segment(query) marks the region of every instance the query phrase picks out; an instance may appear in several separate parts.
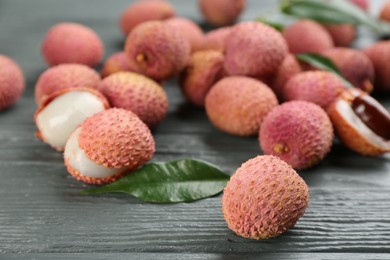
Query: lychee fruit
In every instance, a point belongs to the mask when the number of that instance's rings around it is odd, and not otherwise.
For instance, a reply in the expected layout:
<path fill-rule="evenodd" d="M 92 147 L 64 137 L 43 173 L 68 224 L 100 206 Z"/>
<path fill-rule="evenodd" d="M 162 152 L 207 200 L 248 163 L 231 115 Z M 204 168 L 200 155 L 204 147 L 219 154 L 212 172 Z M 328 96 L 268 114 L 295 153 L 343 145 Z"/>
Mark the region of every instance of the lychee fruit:
<path fill-rule="evenodd" d="M 140 74 L 129 72 L 119 72 L 109 76 L 102 81 L 98 88 L 107 98 L 112 106 L 129 110 L 136 114 L 142 121 L 150 127 L 153 127 L 160 123 L 166 116 L 168 109 L 168 98 L 162 86 L 150 79 Z"/>
<path fill-rule="evenodd" d="M 311 167 L 320 162 L 327 154 L 331 150 L 334 135 L 331 121 L 324 110 L 316 104 L 305 101 L 291 101 L 283 104 L 273 109 L 265 118 L 261 127 L 259 135 L 259 140 L 261 148 L 265 154 L 274 155 L 279 157 L 290 165 L 295 169 L 303 169 Z"/>
<path fill-rule="evenodd" d="M 206 21 L 212 25 L 217 26 L 224 26 L 232 24 L 237 20 L 246 5 L 246 0 L 212 0 L 214 1 L 206 0 L 199 0 L 199 7 Z"/>
<path fill-rule="evenodd" d="M 155 151 L 155 143 L 152 135 L 148 127 L 132 112 L 124 109 L 113 108 L 101 112 L 87 119 L 72 133 L 65 146 L 64 159 L 67 170 L 78 180 L 91 184 L 101 184 L 113 182 L 121 177 L 127 172 L 135 170 L 150 160 L 151 160 Z"/>
<path fill-rule="evenodd" d="M 373 88 L 374 76 L 374 68 L 372 63 L 368 57 L 363 53 L 359 51 L 353 49 L 347 48 L 334 48 L 325 51 L 321 54 L 332 60 L 337 67 L 345 78 L 355 86 L 367 92 L 371 92 Z"/>
<path fill-rule="evenodd" d="M 292 24 L 284 29 L 283 34 L 284 37 L 287 42 L 290 52 L 294 54 L 305 53 L 318 53 L 331 48 L 335 46 L 334 45 L 331 35 L 325 30 L 325 28 L 316 22 L 309 20 L 301 20 Z"/>
<path fill-rule="evenodd" d="M 143 23 L 134 28 L 127 38 L 125 45 L 125 51 L 129 60 L 130 65 L 135 67 L 140 73 L 157 80 L 165 80 L 177 74 L 184 69 L 188 62 L 191 50 L 190 44 L 187 38 L 178 30 L 174 30 L 170 27 L 159 21 L 152 21 Z"/>
<path fill-rule="evenodd" d="M 345 146 L 358 153 L 363 155 L 374 156 L 390 152 L 390 113 L 377 101 L 366 93 L 357 89 L 350 89 L 346 91 L 329 107 L 328 112 L 336 131 L 337 135 Z"/>
<path fill-rule="evenodd" d="M 287 82 L 283 89 L 283 96 L 287 101 L 296 100 L 305 100 L 316 104 L 320 106 L 325 109 L 338 97 L 345 88 L 345 83 L 337 76 L 329 72 L 325 71 L 307 71 L 294 76 Z"/>
<path fill-rule="evenodd" d="M 92 29 L 81 24 L 73 23 L 60 23 L 50 28 L 45 37 L 42 44 L 42 53 L 47 63 L 52 66 L 65 63 L 75 63 L 82 64 L 93 67 L 99 63 L 104 54 L 104 47 L 100 38 Z"/>
<path fill-rule="evenodd" d="M 112 74 L 123 71 L 132 72 L 136 72 L 136 68 L 133 68 L 130 64 L 128 60 L 127 55 L 123 52 L 118 52 L 113 54 L 104 62 L 103 68 L 101 72 L 102 77 L 106 77 Z"/>
<path fill-rule="evenodd" d="M 202 49 L 207 50 L 209 49 L 224 52 L 225 50 L 229 35 L 230 35 L 232 27 L 226 26 L 227 27 L 223 27 L 216 29 L 212 30 L 205 34 L 204 39 L 203 45 Z"/>
<path fill-rule="evenodd" d="M 241 165 L 230 179 L 225 188 L 222 199 L 222 211 L 229 228 L 235 232 L 236 234 L 245 238 L 258 239 L 266 239 L 280 235 L 295 226 L 296 222 L 303 216 L 309 203 L 309 188 L 303 179 L 298 175 L 296 171 L 283 161 L 275 156 L 265 155 L 253 158 Z"/>
<path fill-rule="evenodd" d="M 369 0 L 350 0 L 350 1 L 358 6 L 362 9 L 366 11 L 369 9 Z"/>
<path fill-rule="evenodd" d="M 84 65 L 78 64 L 62 64 L 50 68 L 43 72 L 39 77 L 37 82 L 35 86 L 35 99 L 38 104 L 42 102 L 46 97 L 56 91 L 67 88 L 72 88 L 83 87 L 96 89 L 101 80 L 99 74 L 94 70 Z"/>
<path fill-rule="evenodd" d="M 119 24 L 123 32 L 126 36 L 138 25 L 144 22 L 156 20 L 163 20 L 168 19 L 175 16 L 175 11 L 172 5 L 168 1 L 162 0 L 143 0 L 141 1 L 137 1 L 129 6 L 127 8 L 123 13 L 120 18 Z"/>
<path fill-rule="evenodd" d="M 275 73 L 289 52 L 285 41 L 280 33 L 270 26 L 257 22 L 242 22 L 233 27 L 226 46 L 224 67 L 229 75 L 243 75 L 255 77 L 261 77 L 268 76 Z"/>
<path fill-rule="evenodd" d="M 381 91 L 390 91 L 390 62 L 389 64 L 390 56 L 390 41 L 382 41 L 376 43 L 362 51 L 368 56 L 372 63 L 374 67 L 375 75 L 375 89 Z"/>
<path fill-rule="evenodd" d="M 169 26 L 174 30 L 178 31 L 187 38 L 190 43 L 191 47 L 191 51 L 194 52 L 202 49 L 204 40 L 204 34 L 201 28 L 195 23 L 191 20 L 181 17 L 176 17 L 165 20 L 165 24 Z"/>
<path fill-rule="evenodd" d="M 67 140 L 73 131 L 87 118 L 97 113 L 109 108 L 108 100 L 98 91 L 88 88 L 77 88 L 69 89 L 60 89 L 48 96 L 35 113 L 35 120 L 38 130 L 36 134 L 43 142 L 47 143 L 52 147 L 58 151 L 63 151 Z"/>
<path fill-rule="evenodd" d="M 186 69 L 182 73 L 180 79 L 180 83 L 181 89 L 185 97 L 193 104 L 200 107 L 204 106 L 205 99 L 207 94 L 210 89 L 216 82 L 222 78 L 223 72 L 223 67 L 224 57 L 222 53 L 218 51 L 212 50 L 206 50 L 204 51 L 200 51 L 193 53 L 190 59 L 189 64 Z"/>
<path fill-rule="evenodd" d="M 0 55 L 0 111 L 11 106 L 20 98 L 24 91 L 25 87 L 25 79 L 22 71 L 18 64 L 10 58 L 4 55 Z"/>
<path fill-rule="evenodd" d="M 384 20 L 385 21 L 390 21 L 390 1 L 387 1 L 382 8 L 380 12 L 380 19 Z"/>
<path fill-rule="evenodd" d="M 276 96 L 268 86 L 258 80 L 241 76 L 231 76 L 222 79 L 214 85 L 206 96 L 205 105 L 207 114 L 210 120 L 216 127 L 222 131 L 233 135 L 244 136 L 249 136 L 256 135 L 264 118 L 268 112 L 278 104 Z"/>
<path fill-rule="evenodd" d="M 331 36 L 333 40 L 335 46 L 340 47 L 347 47 L 351 46 L 356 37 L 356 28 L 354 25 L 348 24 L 342 24 L 340 25 L 324 25 L 324 27 Z"/>

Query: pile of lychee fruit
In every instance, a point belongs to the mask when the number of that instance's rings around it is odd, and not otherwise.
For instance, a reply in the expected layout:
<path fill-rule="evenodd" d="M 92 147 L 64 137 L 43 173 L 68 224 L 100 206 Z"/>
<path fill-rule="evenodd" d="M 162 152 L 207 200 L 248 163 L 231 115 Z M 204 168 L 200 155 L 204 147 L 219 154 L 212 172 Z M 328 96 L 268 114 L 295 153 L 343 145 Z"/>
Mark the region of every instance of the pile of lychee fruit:
<path fill-rule="evenodd" d="M 199 0 L 199 7 L 207 22 L 219 28 L 204 33 L 198 25 L 189 19 L 176 16 L 174 8 L 166 0 L 139 0 L 130 5 L 120 17 L 120 26 L 126 37 L 124 50 L 112 55 L 105 61 L 100 75 L 92 68 L 98 65 L 104 54 L 104 47 L 100 38 L 92 29 L 80 24 L 66 22 L 55 25 L 47 32 L 42 45 L 43 57 L 51 67 L 40 75 L 35 87 L 35 98 L 39 107 L 35 114 L 38 137 L 58 151 L 63 151 L 66 168 L 75 178 L 90 184 L 102 184 L 111 182 L 140 167 L 152 158 L 155 151 L 155 143 L 150 130 L 163 120 L 168 110 L 168 98 L 163 86 L 166 80 L 177 77 L 183 94 L 190 103 L 205 110 L 212 124 L 223 132 L 239 136 L 259 136 L 260 146 L 265 155 L 254 158 L 243 164 L 232 177 L 225 189 L 222 204 L 224 216 L 230 228 L 240 236 L 257 239 L 274 237 L 293 227 L 308 205 L 309 198 L 308 187 L 294 169 L 305 169 L 320 163 L 331 149 L 335 131 L 339 139 L 352 150 L 363 155 L 379 155 L 390 151 L 390 113 L 368 94 L 372 91 L 390 93 L 390 41 L 381 41 L 361 51 L 350 48 L 356 36 L 356 26 L 348 24 L 323 25 L 311 20 L 299 20 L 280 32 L 261 22 L 247 21 L 234 24 L 246 5 L 246 0 Z M 18 66 L 9 58 L 0 55 L 0 109 L 7 107 L 16 101 L 24 89 L 23 76 Z M 320 70 L 299 61 L 295 55 L 300 53 L 318 53 L 330 59 L 355 88 L 348 88 L 340 77 L 330 72 Z M 390 21 L 390 0 L 382 11 L 381 18 Z M 353 1 L 367 11 L 369 1 Z"/>

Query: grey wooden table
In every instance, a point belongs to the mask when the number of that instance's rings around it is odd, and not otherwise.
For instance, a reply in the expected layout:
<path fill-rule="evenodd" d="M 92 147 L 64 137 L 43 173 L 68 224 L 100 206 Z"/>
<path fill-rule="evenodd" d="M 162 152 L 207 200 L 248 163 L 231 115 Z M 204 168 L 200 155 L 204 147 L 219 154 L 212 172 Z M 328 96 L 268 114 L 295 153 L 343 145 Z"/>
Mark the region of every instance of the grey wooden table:
<path fill-rule="evenodd" d="M 238 238 L 228 229 L 221 213 L 220 196 L 193 203 L 170 205 L 147 204 L 125 195 L 82 196 L 78 192 L 87 186 L 71 178 L 63 165 L 62 155 L 52 150 L 34 136 L 33 114 L 36 107 L 33 97 L 34 84 L 38 76 L 46 67 L 40 55 L 40 44 L 45 33 L 50 26 L 61 21 L 74 21 L 83 23 L 95 29 L 103 39 L 106 46 L 106 56 L 122 48 L 123 39 L 117 25 L 118 15 L 132 1 L 76 0 L 0 0 L 0 52 L 14 58 L 22 67 L 27 78 L 27 90 L 22 98 L 14 107 L 0 113 L 0 253 L 0 259 L 52 259 L 57 257 L 64 259 L 242 259 L 250 258 L 279 259 L 390 259 L 390 210 L 390 156 L 371 158 L 362 157 L 350 152 L 337 143 L 332 152 L 323 163 L 312 169 L 300 172 L 311 188 L 311 201 L 306 213 L 295 227 L 280 237 L 264 241 L 255 241 Z M 170 110 L 167 119 L 153 131 L 158 149 L 153 161 L 161 161 L 190 157 L 207 160 L 220 166 L 231 174 L 244 161 L 261 153 L 256 138 L 240 138 L 227 135 L 216 130 L 208 121 L 204 111 L 192 107 L 184 101 L 174 80 L 166 85 L 170 100 Z M 271 10 L 276 1 L 261 1 L 251 0 L 243 19 L 252 19 L 263 12 Z M 200 21 L 195 1 L 172 0 L 180 15 Z M 380 99 L 390 108 L 390 96 Z M 370 41 L 365 36 L 357 44 L 365 44 Z M 371 1 L 377 5 L 382 1 Z"/>

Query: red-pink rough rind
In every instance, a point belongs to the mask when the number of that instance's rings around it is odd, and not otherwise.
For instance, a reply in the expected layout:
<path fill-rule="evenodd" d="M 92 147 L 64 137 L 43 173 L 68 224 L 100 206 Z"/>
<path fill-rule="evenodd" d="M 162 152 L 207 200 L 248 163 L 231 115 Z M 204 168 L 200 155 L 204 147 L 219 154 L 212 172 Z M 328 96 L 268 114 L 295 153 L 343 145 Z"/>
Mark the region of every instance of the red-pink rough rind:
<path fill-rule="evenodd" d="M 101 83 L 98 88 L 108 99 L 112 106 L 129 110 L 136 114 L 142 121 L 150 127 L 153 127 L 160 123 L 166 116 L 168 109 L 168 98 L 162 86 L 158 84 L 154 81 L 140 74 L 129 72 L 118 72 L 104 79 Z"/>
<path fill-rule="evenodd" d="M 375 73 L 375 89 L 382 91 L 390 91 L 390 61 L 389 63 L 390 57 L 390 41 L 382 41 L 376 43 L 362 51 L 368 56 L 372 63 L 374 67 Z"/>
<path fill-rule="evenodd" d="M 345 85 L 343 81 L 338 77 L 330 72 L 322 71 L 307 71 L 294 76 L 287 82 L 283 90 L 284 90 L 283 96 L 287 101 L 296 100 L 303 100 L 311 102 L 316 104 L 320 106 L 325 109 L 345 90 Z"/>
<path fill-rule="evenodd" d="M 265 155 L 266 156 L 258 156 L 242 164 L 231 178 L 224 190 L 222 201 L 222 209 L 224 216 L 229 228 L 235 232 L 236 234 L 245 238 L 258 239 L 265 239 L 277 236 L 294 227 L 299 218 L 303 216 L 306 209 L 309 203 L 309 188 L 303 179 L 288 165 L 277 157 Z"/>
<path fill-rule="evenodd" d="M 199 0 L 199 7 L 206 21 L 212 25 L 217 26 L 223 26 L 233 24 L 238 18 L 246 5 L 246 0 Z"/>
<path fill-rule="evenodd" d="M 295 169 L 303 169 L 311 167 L 320 162 L 327 154 L 331 148 L 334 135 L 331 122 L 325 111 L 320 107 L 312 103 L 304 101 L 291 101 L 283 104 L 275 108 L 266 116 L 260 129 L 259 138 L 260 146 L 265 154 L 278 156 L 285 161 Z"/>
<path fill-rule="evenodd" d="M 101 74 L 102 77 L 106 77 L 112 74 L 123 71 L 132 72 L 137 72 L 136 68 L 132 67 L 129 62 L 127 56 L 124 52 L 118 52 L 113 54 L 105 61 Z"/>
<path fill-rule="evenodd" d="M 206 96 L 211 87 L 222 77 L 224 57 L 222 53 L 218 51 L 212 50 L 207 50 L 203 51 L 200 51 L 193 53 L 190 59 L 189 64 L 186 69 L 182 73 L 180 79 L 180 83 L 181 89 L 185 97 L 193 104 L 200 107 L 204 107 L 204 104 Z"/>
<path fill-rule="evenodd" d="M 340 47 L 348 47 L 352 44 L 356 37 L 356 28 L 354 25 L 346 24 L 342 24 L 340 25 L 323 25 L 324 27 L 331 36 L 333 40 L 335 46 Z"/>
<path fill-rule="evenodd" d="M 288 53 L 287 45 L 281 34 L 273 28 L 267 25 L 257 22 L 241 22 L 233 27 L 226 46 L 225 61 L 224 67 L 228 74 L 233 75 L 243 75 L 257 77 L 261 77 L 268 76 L 275 73 Z"/>
<path fill-rule="evenodd" d="M 225 50 L 229 35 L 230 35 L 232 27 L 228 26 L 224 27 L 212 30 L 205 34 L 204 39 L 203 45 L 202 49 L 207 50 L 209 49 L 224 52 Z"/>
<path fill-rule="evenodd" d="M 369 0 L 349 0 L 358 6 L 362 9 L 366 11 L 369 9 Z"/>
<path fill-rule="evenodd" d="M 329 33 L 325 29 L 325 28 L 316 22 L 309 20 L 300 20 L 285 28 L 283 32 L 283 36 L 287 42 L 290 52 L 294 54 L 312 52 L 317 53 L 325 50 L 334 47 L 333 41 Z"/>
<path fill-rule="evenodd" d="M 73 23 L 60 23 L 50 28 L 50 29 L 47 33 L 42 44 L 42 53 L 47 63 L 52 66 L 65 63 L 75 63 L 82 64 L 93 67 L 99 63 L 104 54 L 104 47 L 100 38 L 92 29 L 81 24 Z"/>
<path fill-rule="evenodd" d="M 98 164 L 110 168 L 126 168 L 129 170 L 135 169 L 152 159 L 155 149 L 155 143 L 152 135 L 148 127 L 132 112 L 124 109 L 112 108 L 98 113 L 93 116 L 86 119 L 81 126 L 80 136 L 78 141 L 80 149 L 82 149 L 88 158 Z"/>
<path fill-rule="evenodd" d="M 191 51 L 190 45 L 186 37 L 179 32 L 172 29 L 164 23 L 159 21 L 149 21 L 141 24 L 134 28 L 127 38 L 125 45 L 125 51 L 129 60 L 130 65 L 136 68 L 140 73 L 157 80 L 165 80 L 179 73 L 187 65 Z"/>
<path fill-rule="evenodd" d="M 251 78 L 240 76 L 233 76 L 224 78 L 216 83 L 209 92 L 206 97 L 205 106 L 207 114 L 211 122 L 220 130 L 233 135 L 244 136 L 249 136 L 256 135 L 264 118 L 268 112 L 278 104 L 276 96 L 268 86 L 257 80 Z"/>
<path fill-rule="evenodd" d="M 25 87 L 25 79 L 22 71 L 20 67 L 10 58 L 6 56 L 0 54 L 0 111 L 12 105 L 20 98 L 24 91 Z"/>
<path fill-rule="evenodd" d="M 382 8 L 380 12 L 380 19 L 384 20 L 385 21 L 390 21 L 390 1 L 389 2 L 388 0 Z"/>
<path fill-rule="evenodd" d="M 120 18 L 119 23 L 123 33 L 127 36 L 136 26 L 144 22 L 148 21 L 159 20 L 163 20 L 168 19 L 175 16 L 175 11 L 172 5 L 168 2 L 164 0 L 142 0 L 134 3 L 127 7 Z"/>
<path fill-rule="evenodd" d="M 181 17 L 176 17 L 165 20 L 165 24 L 169 26 L 174 30 L 177 30 L 183 35 L 187 38 L 190 43 L 191 47 L 191 51 L 194 52 L 199 50 L 202 49 L 204 40 L 204 34 L 201 28 L 195 23 L 191 20 Z"/>
<path fill-rule="evenodd" d="M 62 89 L 69 88 L 86 87 L 96 89 L 101 80 L 99 74 L 94 70 L 84 65 L 80 64 L 62 64 L 50 68 L 43 72 L 38 79 L 35 88 L 35 101 L 39 104 L 49 95 L 57 91 Z"/>

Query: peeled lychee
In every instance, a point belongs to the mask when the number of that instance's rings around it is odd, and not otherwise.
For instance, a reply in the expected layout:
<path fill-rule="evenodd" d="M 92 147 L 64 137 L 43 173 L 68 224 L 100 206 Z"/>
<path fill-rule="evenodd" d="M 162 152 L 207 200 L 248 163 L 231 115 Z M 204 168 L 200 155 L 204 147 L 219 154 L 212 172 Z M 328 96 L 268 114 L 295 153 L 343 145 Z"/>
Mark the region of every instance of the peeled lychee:
<path fill-rule="evenodd" d="M 205 34 L 204 39 L 203 45 L 202 49 L 207 50 L 209 49 L 224 52 L 225 50 L 229 35 L 230 35 L 232 27 L 226 26 L 228 27 L 224 27 L 212 30 Z"/>
<path fill-rule="evenodd" d="M 266 239 L 280 235 L 289 229 L 294 227 L 299 218 L 303 216 L 306 209 L 309 203 L 309 188 L 303 179 L 287 163 L 274 156 L 264 155 L 266 156 L 258 156 L 242 164 L 231 178 L 224 190 L 222 201 L 222 209 L 224 216 L 229 228 L 235 232 L 236 234 L 245 238 L 258 239 Z"/>
<path fill-rule="evenodd" d="M 332 38 L 335 46 L 340 47 L 347 47 L 351 46 L 356 37 L 356 28 L 354 25 L 346 24 L 343 24 L 339 25 L 324 25 L 325 28 Z"/>
<path fill-rule="evenodd" d="M 84 65 L 78 64 L 62 64 L 50 68 L 43 72 L 40 76 L 35 86 L 35 99 L 38 104 L 42 102 L 47 96 L 59 90 L 67 88 L 75 88 L 80 87 L 91 88 L 96 89 L 101 80 L 99 74 L 94 70 Z"/>
<path fill-rule="evenodd" d="M 128 110 L 113 108 L 99 113 L 85 120 L 72 134 L 68 140 L 65 147 L 64 158 L 65 164 L 70 174 L 78 180 L 91 184 L 100 184 L 112 182 L 123 176 L 126 172 L 135 170 L 144 164 L 152 158 L 155 151 L 155 143 L 152 135 L 149 129 L 135 114 Z"/>
<path fill-rule="evenodd" d="M 317 105 L 306 101 L 291 101 L 283 104 L 273 109 L 265 118 L 260 130 L 259 137 L 260 145 L 264 153 L 277 156 L 288 163 L 295 169 L 303 169 L 311 167 L 318 163 L 324 158 L 331 148 L 334 135 L 331 122 L 325 111 Z"/>
<path fill-rule="evenodd" d="M 110 107 L 109 106 L 108 102 L 104 96 L 97 91 L 89 88 L 80 88 L 68 89 L 70 88 L 57 91 L 48 96 L 35 113 L 35 120 L 38 130 L 36 134 L 42 141 L 48 144 L 58 151 L 63 151 L 67 140 L 73 131 L 87 118 Z"/>
<path fill-rule="evenodd" d="M 23 73 L 20 67 L 13 60 L 6 56 L 0 54 L 0 111 L 14 104 L 21 96 L 25 88 L 25 81 Z"/>
<path fill-rule="evenodd" d="M 42 53 L 47 63 L 51 66 L 66 63 L 75 63 L 82 64 L 93 67 L 99 63 L 104 54 L 104 46 L 99 36 L 91 29 L 81 24 L 73 23 L 60 23 L 50 28 L 50 29 L 47 33 L 42 44 Z"/>
<path fill-rule="evenodd" d="M 130 72 L 136 72 L 136 69 L 132 67 L 129 63 L 127 56 L 124 52 L 117 52 L 110 56 L 105 62 L 103 68 L 101 72 L 102 77 L 106 77 L 117 72 L 125 71 Z"/>
<path fill-rule="evenodd" d="M 177 30 L 174 30 L 161 21 L 153 21 L 143 23 L 134 28 L 127 38 L 125 46 L 125 51 L 129 60 L 130 65 L 135 67 L 140 73 L 157 80 L 165 80 L 179 73 L 187 65 L 190 55 L 191 49 L 190 44 L 187 38 Z"/>
<path fill-rule="evenodd" d="M 288 81 L 284 87 L 283 92 L 284 90 L 283 96 L 287 101 L 296 100 L 303 100 L 311 102 L 316 104 L 320 106 L 325 109 L 338 97 L 345 88 L 345 83 L 337 76 L 329 72 L 323 71 L 308 71 L 299 74 L 293 77 Z"/>
<path fill-rule="evenodd" d="M 261 77 L 268 76 L 276 72 L 279 67 L 288 53 L 287 45 L 281 34 L 273 28 L 267 25 L 257 22 L 242 22 L 233 27 L 226 46 L 225 61 L 224 67 L 229 75 L 243 75 L 255 77 Z"/>
<path fill-rule="evenodd" d="M 191 58 L 187 67 L 183 72 L 180 79 L 180 83 L 182 91 L 186 98 L 192 103 L 200 107 L 204 106 L 205 99 L 208 92 L 213 85 L 222 77 L 223 71 L 223 67 L 224 57 L 222 53 L 214 50 L 207 50 L 203 51 L 199 51 L 192 54 Z"/>
<path fill-rule="evenodd" d="M 126 36 L 131 32 L 133 28 L 142 23 L 147 21 L 160 20 L 164 20 L 175 16 L 175 11 L 172 5 L 168 2 L 164 0 L 143 0 L 141 1 L 137 1 L 129 6 L 124 12 L 121 17 L 119 22 L 121 28 L 123 32 Z"/>
<path fill-rule="evenodd" d="M 101 83 L 98 88 L 107 98 L 112 106 L 129 110 L 136 114 L 142 121 L 150 127 L 154 127 L 164 119 L 167 113 L 168 107 L 168 98 L 163 88 L 156 82 L 140 74 L 129 72 L 118 72 L 104 79 Z"/>
<path fill-rule="evenodd" d="M 268 86 L 261 82 L 251 78 L 240 76 L 232 76 L 224 78 L 216 83 L 207 94 L 205 102 L 205 107 L 210 121 L 220 130 L 230 134 L 241 136 L 249 136 L 256 135 L 264 118 L 268 112 L 278 104 L 276 96 Z"/>
<path fill-rule="evenodd" d="M 367 92 L 371 92 L 373 88 L 374 76 L 374 68 L 372 63 L 368 57 L 363 53 L 359 51 L 353 49 L 345 48 L 334 48 L 321 53 L 325 56 L 332 60 L 333 62 L 338 68 L 344 77 L 356 87 L 360 88 Z"/>
<path fill-rule="evenodd" d="M 215 26 L 223 26 L 233 24 L 238 18 L 245 7 L 246 3 L 246 0 L 199 0 L 199 7 L 201 11 L 207 22 Z"/>
<path fill-rule="evenodd" d="M 202 49 L 204 40 L 204 34 L 201 28 L 195 23 L 191 20 L 181 17 L 175 17 L 173 18 L 167 19 L 165 22 L 166 25 L 170 26 L 173 30 L 177 30 L 187 38 L 190 43 L 192 52 Z"/>
<path fill-rule="evenodd" d="M 311 52 L 312 53 L 318 53 L 325 50 L 332 48 L 334 45 L 331 35 L 325 30 L 325 28 L 316 22 L 309 20 L 300 20 L 285 28 L 283 32 L 283 35 L 287 42 L 290 52 L 294 54 Z"/>
<path fill-rule="evenodd" d="M 389 64 L 390 56 L 390 41 L 382 41 L 377 43 L 376 43 L 371 46 L 367 48 L 363 51 L 370 59 L 374 67 L 375 73 L 375 89 L 382 91 L 390 91 L 390 62 Z"/>

